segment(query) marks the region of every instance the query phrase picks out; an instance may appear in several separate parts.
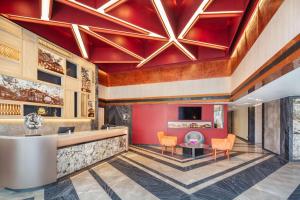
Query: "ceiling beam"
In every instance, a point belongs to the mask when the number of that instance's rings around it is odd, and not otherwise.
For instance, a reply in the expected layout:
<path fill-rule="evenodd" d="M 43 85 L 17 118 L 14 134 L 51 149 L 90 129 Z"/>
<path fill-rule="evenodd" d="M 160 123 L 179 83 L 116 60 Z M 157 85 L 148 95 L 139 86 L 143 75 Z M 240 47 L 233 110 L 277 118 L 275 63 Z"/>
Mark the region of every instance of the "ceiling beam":
<path fill-rule="evenodd" d="M 108 14 L 102 10 L 95 9 L 79 2 L 75 0 L 55 0 L 57 1 L 73 7 L 83 11 L 100 17 L 118 24 L 122 26 L 126 27 L 135 31 L 139 32 L 139 33 L 148 35 L 152 37 L 164 38 L 164 37 L 160 35 L 145 29 L 136 25 L 123 20 Z"/>
<path fill-rule="evenodd" d="M 21 16 L 6 14 L 5 17 L 11 20 L 26 22 L 38 24 L 54 26 L 61 27 L 70 27 L 71 25 L 71 24 L 63 22 L 58 21 L 54 21 L 50 20 L 48 21 L 35 18 Z"/>
<path fill-rule="evenodd" d="M 173 44 L 171 43 L 173 42 L 169 41 L 166 43 L 154 52 L 149 56 L 140 62 L 137 66 L 137 68 L 139 68 L 143 66 L 145 64 L 151 60 L 155 57 L 162 52 L 171 45 Z"/>
<path fill-rule="evenodd" d="M 229 47 L 221 45 L 210 43 L 198 41 L 187 39 L 178 39 L 178 41 L 188 44 L 199 46 L 211 48 L 216 49 L 223 50 L 227 50 Z"/>
<path fill-rule="evenodd" d="M 140 60 L 143 60 L 144 58 L 129 50 L 117 44 L 102 36 L 92 31 L 86 26 L 80 26 L 80 30 L 81 30 L 86 33 L 103 42 L 120 50 L 131 56 L 136 58 Z"/>
<path fill-rule="evenodd" d="M 245 12 L 241 11 L 221 11 L 219 12 L 203 12 L 200 16 L 200 18 L 215 18 L 232 17 L 238 17 L 243 16 L 241 15 Z"/>
<path fill-rule="evenodd" d="M 213 0 L 203 0 L 203 1 L 199 6 L 187 23 L 180 33 L 178 37 L 179 39 L 183 39 L 188 32 L 191 28 L 196 22 L 199 17 L 199 15 L 203 13 L 204 11 L 212 1 Z"/>
<path fill-rule="evenodd" d="M 152 0 L 152 2 L 166 31 L 169 37 L 169 41 L 161 47 L 158 49 L 145 59 L 140 62 L 137 66 L 137 68 L 139 68 L 143 66 L 144 64 L 148 62 L 155 57 L 161 52 L 165 50 L 167 48 L 172 44 L 173 44 L 180 50 L 189 58 L 192 60 L 196 60 L 196 57 L 190 52 L 181 44 L 178 41 L 176 37 L 169 21 L 166 13 L 162 4 L 160 0 Z"/>

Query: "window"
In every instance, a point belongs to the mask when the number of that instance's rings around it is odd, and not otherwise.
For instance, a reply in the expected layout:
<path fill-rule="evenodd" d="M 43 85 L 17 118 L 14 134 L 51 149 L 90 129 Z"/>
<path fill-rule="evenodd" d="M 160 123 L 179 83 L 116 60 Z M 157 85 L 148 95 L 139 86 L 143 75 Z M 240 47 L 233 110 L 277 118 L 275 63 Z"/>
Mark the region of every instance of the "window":
<path fill-rule="evenodd" d="M 77 78 L 77 65 L 68 61 L 66 61 L 66 72 L 67 76 L 74 77 L 72 78 Z"/>
<path fill-rule="evenodd" d="M 44 81 L 49 83 L 58 84 L 56 85 L 61 85 L 61 77 L 54 75 L 38 70 L 38 76 L 37 74 L 38 80 Z"/>

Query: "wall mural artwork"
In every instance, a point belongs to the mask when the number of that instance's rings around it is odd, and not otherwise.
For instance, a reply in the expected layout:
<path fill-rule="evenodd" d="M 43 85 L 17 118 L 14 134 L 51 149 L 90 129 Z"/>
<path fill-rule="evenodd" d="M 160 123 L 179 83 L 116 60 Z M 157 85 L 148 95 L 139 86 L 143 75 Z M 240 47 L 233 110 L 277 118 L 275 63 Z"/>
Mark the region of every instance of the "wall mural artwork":
<path fill-rule="evenodd" d="M 88 117 L 94 117 L 95 115 L 95 110 L 94 107 L 95 109 L 94 102 L 93 101 L 89 101 L 88 104 Z"/>
<path fill-rule="evenodd" d="M 173 121 L 175 122 L 168 122 L 168 128 L 212 128 L 212 123 L 208 121 L 207 122 L 203 121 L 198 122 L 184 121 L 175 121 L 177 122 Z"/>
<path fill-rule="evenodd" d="M 13 77 L 4 75 L 0 75 L 0 98 L 8 100 L 21 101 L 38 103 L 56 105 L 63 105 L 63 91 L 61 88 L 47 85 L 30 81 L 18 79 Z"/>
<path fill-rule="evenodd" d="M 39 48 L 38 51 L 38 65 L 43 68 L 57 73 L 64 74 L 64 70 L 63 66 L 65 62 L 65 59 L 47 50 Z"/>
<path fill-rule="evenodd" d="M 81 69 L 82 86 L 81 90 L 84 92 L 86 92 L 90 93 L 91 91 L 91 84 L 90 71 L 87 69 L 83 67 Z"/>

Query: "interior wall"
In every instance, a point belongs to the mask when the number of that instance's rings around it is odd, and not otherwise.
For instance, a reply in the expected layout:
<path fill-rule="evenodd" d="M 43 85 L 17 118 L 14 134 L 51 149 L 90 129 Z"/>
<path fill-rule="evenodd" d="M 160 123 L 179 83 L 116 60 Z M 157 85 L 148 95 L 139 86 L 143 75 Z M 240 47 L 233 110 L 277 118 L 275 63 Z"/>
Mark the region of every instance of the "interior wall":
<path fill-rule="evenodd" d="M 300 33 L 300 23 L 299 16 L 300 0 L 285 0 L 282 4 L 272 18 L 256 41 L 246 55 L 232 75 L 231 84 L 231 90 L 233 90 L 237 87 L 260 67 L 269 59 L 275 54 L 286 44 L 290 41 Z"/>
<path fill-rule="evenodd" d="M 221 78 L 201 79 L 197 80 L 179 81 L 158 83 L 134 85 L 122 86 L 106 87 L 102 85 L 99 88 L 99 93 L 101 94 L 101 98 L 111 99 L 126 98 L 135 98 L 165 96 L 177 96 L 188 95 L 211 94 L 219 94 L 230 93 L 230 77 L 223 77 Z"/>
<path fill-rule="evenodd" d="M 8 53 L 3 48 L 0 57 L 0 75 L 5 75 L 27 81 L 31 81 L 35 83 L 39 83 L 45 86 L 60 88 L 62 92 L 63 105 L 53 105 L 45 103 L 41 103 L 25 101 L 17 101 L 13 99 L 0 99 L 0 103 L 17 105 L 21 107 L 21 114 L 13 115 L 2 113 L 0 117 L 1 124 L 0 135 L 20 134 L 21 128 L 24 135 L 23 114 L 23 105 L 29 105 L 61 108 L 61 117 L 57 117 L 53 116 L 49 117 L 44 116 L 45 122 L 41 130 L 43 129 L 45 134 L 57 134 L 57 126 L 68 126 L 72 125 L 69 119 L 78 120 L 84 119 L 84 122 L 75 124 L 77 131 L 97 128 L 97 103 L 98 96 L 96 93 L 96 85 L 97 75 L 95 72 L 96 68 L 94 64 L 62 48 L 57 46 L 33 33 L 6 19 L 0 16 L 0 44 L 12 49 L 14 50 L 9 53 L 19 52 L 19 59 L 12 59 Z M 47 69 L 43 66 L 39 65 L 38 60 L 38 50 L 40 49 L 46 50 L 61 59 L 62 59 L 61 66 L 64 72 L 63 74 Z M 38 80 L 38 71 L 42 71 L 50 75 L 58 76 L 61 80 L 61 85 L 58 85 L 44 81 Z M 89 70 L 90 74 L 90 92 L 86 92 L 82 90 L 82 86 L 83 80 L 81 74 L 82 67 Z M 67 60 L 77 65 L 77 78 L 67 76 L 66 69 L 66 60 Z M 87 110 L 93 110 L 94 116 L 83 116 L 81 111 L 83 106 Z M 20 124 L 19 122 L 15 124 L 11 123 L 3 124 L 8 121 L 2 119 L 14 119 L 23 123 Z M 74 93 L 77 92 L 77 117 L 75 117 L 75 102 Z M 83 95 L 87 96 L 86 102 L 84 104 L 81 97 Z M 88 102 L 93 104 L 92 106 L 88 106 Z M 51 119 L 59 119 L 57 121 Z"/>
<path fill-rule="evenodd" d="M 211 138 L 223 138 L 227 136 L 227 105 L 224 105 L 224 128 L 172 128 L 168 128 L 168 121 L 178 121 L 178 106 L 202 106 L 202 117 L 201 121 L 207 121 L 214 122 L 214 115 L 213 104 L 133 104 L 132 107 L 132 140 L 133 144 L 158 144 L 157 133 L 159 131 L 165 131 L 169 135 L 174 135 L 178 137 L 178 144 L 183 142 L 184 137 L 186 133 L 193 130 L 201 132 L 205 138 L 205 143 L 210 144 L 211 142 Z"/>
<path fill-rule="evenodd" d="M 275 100 L 265 103 L 264 104 L 264 148 L 277 154 L 280 154 L 280 133 L 281 129 L 280 116 L 280 100 Z"/>
<path fill-rule="evenodd" d="M 246 140 L 248 140 L 248 107 L 246 106 L 239 106 L 235 108 L 233 112 L 234 112 L 233 117 L 233 126 L 234 134 L 235 134 L 240 137 Z"/>
<path fill-rule="evenodd" d="M 261 144 L 262 142 L 262 115 L 263 117 L 262 112 L 262 104 L 255 106 L 255 144 Z"/>

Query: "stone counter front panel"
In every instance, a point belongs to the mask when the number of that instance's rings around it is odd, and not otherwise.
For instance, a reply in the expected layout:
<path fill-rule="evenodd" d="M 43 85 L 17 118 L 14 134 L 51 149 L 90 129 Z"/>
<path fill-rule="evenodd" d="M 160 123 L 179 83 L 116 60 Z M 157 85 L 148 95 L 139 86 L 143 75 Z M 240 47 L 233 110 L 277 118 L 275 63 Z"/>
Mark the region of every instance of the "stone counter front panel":
<path fill-rule="evenodd" d="M 100 161 L 115 155 L 124 151 L 126 151 L 127 143 L 127 135 L 123 135 L 118 137 L 110 138 L 103 140 L 95 141 L 87 143 L 72 146 L 63 148 L 57 150 L 57 178 L 59 178 L 77 171 Z"/>

